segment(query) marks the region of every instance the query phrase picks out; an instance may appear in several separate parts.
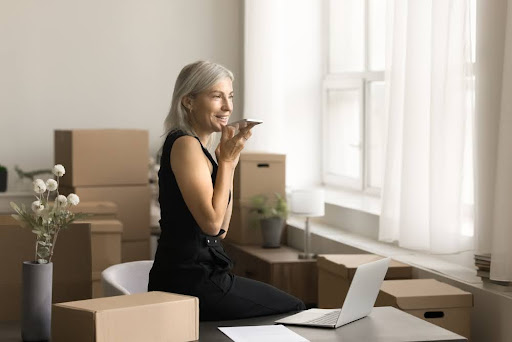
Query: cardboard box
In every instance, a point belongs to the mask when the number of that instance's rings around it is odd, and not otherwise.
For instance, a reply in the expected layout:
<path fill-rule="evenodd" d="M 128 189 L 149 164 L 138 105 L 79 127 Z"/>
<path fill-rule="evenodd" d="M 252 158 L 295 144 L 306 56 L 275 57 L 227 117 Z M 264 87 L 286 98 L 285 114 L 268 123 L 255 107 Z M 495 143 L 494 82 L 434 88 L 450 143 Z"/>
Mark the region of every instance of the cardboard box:
<path fill-rule="evenodd" d="M 439 326 L 470 339 L 470 316 L 473 305 L 473 295 L 467 292 L 445 283 L 440 282 L 434 279 L 409 279 L 407 280 L 388 280 L 383 282 L 380 293 L 377 299 L 375 306 L 393 306 L 417 317 Z"/>
<path fill-rule="evenodd" d="M 226 236 L 226 240 L 240 244 L 248 244 L 261 245 L 262 241 L 261 230 L 259 224 L 259 220 L 253 212 L 251 212 L 250 202 L 238 200 L 234 200 L 232 214 L 228 232 Z"/>
<path fill-rule="evenodd" d="M 88 217 L 86 221 L 97 220 L 108 220 L 117 219 L 118 209 L 117 205 L 113 202 L 105 201 L 81 201 L 79 206 L 72 206 L 69 210 L 76 213 L 81 212 L 79 213 L 91 214 L 92 216 Z"/>
<path fill-rule="evenodd" d="M 118 341 L 129 342 L 152 341 L 193 341 L 199 339 L 199 298 L 163 292 L 148 292 L 138 294 L 99 298 L 89 300 L 55 304 L 52 309 L 52 342 L 105 342 Z"/>
<path fill-rule="evenodd" d="M 335 255 L 319 255 L 317 259 L 318 275 L 318 308 L 340 308 L 343 304 L 357 267 L 363 264 L 384 258 L 384 257 L 373 254 L 339 254 Z M 385 279 L 407 279 L 412 277 L 412 267 L 394 260 L 391 260 Z"/>
<path fill-rule="evenodd" d="M 144 240 L 134 241 L 122 241 L 122 263 L 126 262 L 142 260 L 150 260 L 150 243 L 149 238 Z"/>
<path fill-rule="evenodd" d="M 58 237 L 53 260 L 54 265 L 53 272 L 53 293 L 52 302 L 77 300 L 91 298 L 91 254 L 90 225 L 83 223 L 75 223 L 68 229 L 61 231 Z M 35 236 L 29 229 L 21 228 L 10 215 L 0 215 L 0 241 L 2 241 L 2 248 L 0 248 L 0 257 L 3 261 L 0 265 L 0 291 L 0 321 L 19 321 L 21 317 L 22 262 L 34 260 Z"/>
<path fill-rule="evenodd" d="M 118 219 L 123 223 L 123 231 L 122 240 L 127 241 L 134 240 L 149 239 L 150 232 L 149 225 L 150 220 L 149 216 L 150 206 L 150 191 L 148 185 L 133 185 L 131 186 L 117 186 L 85 187 L 61 187 L 60 192 L 66 195 L 73 192 L 77 194 L 82 202 L 95 201 L 110 201 L 115 203 L 118 208 Z M 80 204 L 76 210 L 80 211 Z"/>
<path fill-rule="evenodd" d="M 99 298 L 103 297 L 103 289 L 101 279 L 101 271 L 93 271 L 92 274 L 92 298 Z"/>
<path fill-rule="evenodd" d="M 62 164 L 66 169 L 66 175 L 60 179 L 61 186 L 83 186 L 142 185 L 148 183 L 149 137 L 148 131 L 144 130 L 124 129 L 92 129 L 88 130 L 80 129 L 78 130 L 55 130 L 54 135 L 54 146 L 55 164 Z"/>
<path fill-rule="evenodd" d="M 122 223 L 117 220 L 93 220 L 91 221 L 79 221 L 82 222 L 90 223 L 91 227 L 91 245 L 92 267 L 92 272 L 101 271 L 112 265 L 121 263 L 121 257 L 122 253 L 121 248 L 121 237 L 123 229 Z"/>
<path fill-rule="evenodd" d="M 240 156 L 239 164 L 235 171 L 234 180 L 234 199 L 250 200 L 251 197 L 260 194 L 267 194 L 273 196 L 274 193 L 278 193 L 285 197 L 285 161 L 286 155 L 281 154 L 242 152 Z"/>

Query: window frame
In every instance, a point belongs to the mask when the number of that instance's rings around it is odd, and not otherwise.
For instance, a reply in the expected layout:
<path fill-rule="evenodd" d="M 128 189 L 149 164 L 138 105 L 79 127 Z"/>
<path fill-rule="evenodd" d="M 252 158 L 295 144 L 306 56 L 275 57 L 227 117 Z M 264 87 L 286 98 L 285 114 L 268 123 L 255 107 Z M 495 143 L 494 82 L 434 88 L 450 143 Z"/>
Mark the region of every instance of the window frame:
<path fill-rule="evenodd" d="M 378 81 L 385 81 L 385 71 L 381 70 L 371 71 L 369 64 L 369 52 L 370 47 L 369 36 L 369 0 L 364 0 L 363 33 L 365 40 L 363 46 L 364 50 L 363 57 L 364 59 L 363 64 L 364 70 L 347 72 L 330 72 L 331 63 L 330 59 L 331 39 L 330 6 L 331 2 L 337 0 L 325 0 L 323 9 L 324 25 L 323 30 L 326 38 L 324 60 L 324 78 L 322 84 L 322 127 L 323 131 L 322 146 L 322 182 L 324 186 L 345 189 L 359 192 L 370 195 L 380 196 L 381 188 L 370 186 L 369 181 L 370 168 L 369 133 L 370 128 L 369 121 L 370 97 L 369 87 L 371 82 Z M 357 84 L 360 90 L 360 106 L 361 110 L 360 125 L 360 141 L 359 152 L 360 156 L 359 179 L 354 179 L 350 177 L 330 174 L 327 168 L 329 158 L 335 157 L 328 154 L 328 150 L 327 146 L 329 142 L 328 129 L 329 116 L 328 99 L 328 92 L 334 90 L 341 90 L 354 88 Z"/>

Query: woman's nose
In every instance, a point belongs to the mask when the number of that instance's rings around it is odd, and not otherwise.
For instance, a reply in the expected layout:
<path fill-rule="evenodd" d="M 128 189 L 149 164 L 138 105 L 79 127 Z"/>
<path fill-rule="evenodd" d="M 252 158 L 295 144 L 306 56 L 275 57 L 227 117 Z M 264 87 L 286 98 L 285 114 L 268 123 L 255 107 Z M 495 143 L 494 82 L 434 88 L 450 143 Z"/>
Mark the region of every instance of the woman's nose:
<path fill-rule="evenodd" d="M 233 105 L 231 100 L 229 99 L 225 99 L 223 100 L 222 109 L 223 111 L 227 111 L 231 112 L 233 109 Z"/>

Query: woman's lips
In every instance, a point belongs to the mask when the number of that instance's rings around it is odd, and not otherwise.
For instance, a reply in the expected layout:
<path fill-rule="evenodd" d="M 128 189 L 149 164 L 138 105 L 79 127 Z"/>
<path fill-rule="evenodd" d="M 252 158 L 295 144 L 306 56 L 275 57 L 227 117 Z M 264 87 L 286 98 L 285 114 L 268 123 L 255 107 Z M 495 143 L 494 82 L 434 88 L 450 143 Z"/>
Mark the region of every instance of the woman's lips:
<path fill-rule="evenodd" d="M 216 116 L 216 117 L 221 123 L 226 125 L 228 121 L 229 116 L 228 118 L 228 116 L 224 116 L 222 117 Z"/>

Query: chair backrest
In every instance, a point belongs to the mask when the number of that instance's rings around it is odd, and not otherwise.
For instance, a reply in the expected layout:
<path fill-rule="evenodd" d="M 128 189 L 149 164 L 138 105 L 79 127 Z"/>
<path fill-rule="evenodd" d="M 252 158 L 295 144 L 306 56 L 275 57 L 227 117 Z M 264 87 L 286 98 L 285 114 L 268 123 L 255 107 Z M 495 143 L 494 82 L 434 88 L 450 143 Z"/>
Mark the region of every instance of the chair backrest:
<path fill-rule="evenodd" d="M 123 263 L 111 266 L 104 270 L 101 274 L 102 283 L 104 296 L 113 296 L 147 292 L 149 277 L 149 273 L 153 265 L 153 260 L 144 260 L 140 261 L 136 261 Z"/>

